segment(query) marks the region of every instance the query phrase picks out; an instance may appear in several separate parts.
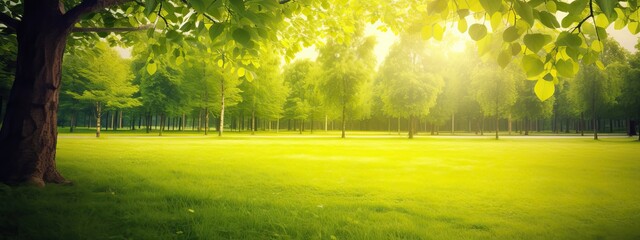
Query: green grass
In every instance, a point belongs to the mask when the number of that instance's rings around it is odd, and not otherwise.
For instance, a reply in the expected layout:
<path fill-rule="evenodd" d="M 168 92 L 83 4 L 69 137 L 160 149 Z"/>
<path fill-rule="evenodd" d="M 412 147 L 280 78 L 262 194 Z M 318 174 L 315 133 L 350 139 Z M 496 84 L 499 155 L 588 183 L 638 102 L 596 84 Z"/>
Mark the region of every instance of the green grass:
<path fill-rule="evenodd" d="M 422 138 L 411 140 L 396 138 L 371 138 L 355 139 L 278 137 L 251 137 L 232 133 L 230 137 L 136 138 L 116 137 L 100 139 L 86 138 L 81 135 L 66 135 L 58 140 L 58 166 L 64 175 L 76 183 L 72 187 L 50 185 L 43 189 L 0 186 L 0 239 L 334 239 L 640 239 L 640 143 L 624 138 L 595 141 L 587 139 L 507 139 L 498 141 L 487 139 L 458 139 Z"/>

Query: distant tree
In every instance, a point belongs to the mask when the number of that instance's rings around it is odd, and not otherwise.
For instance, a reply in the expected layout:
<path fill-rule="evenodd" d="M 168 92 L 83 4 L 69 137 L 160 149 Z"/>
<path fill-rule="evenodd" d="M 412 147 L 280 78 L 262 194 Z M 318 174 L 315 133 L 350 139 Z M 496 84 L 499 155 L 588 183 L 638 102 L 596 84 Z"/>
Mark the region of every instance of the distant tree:
<path fill-rule="evenodd" d="M 289 93 L 287 88 L 284 83 L 280 71 L 280 60 L 279 55 L 273 54 L 271 48 L 264 48 L 258 58 L 260 68 L 255 70 L 255 78 L 251 72 L 245 74 L 245 79 L 239 87 L 242 91 L 241 95 L 243 100 L 239 107 L 251 112 L 251 133 L 255 135 L 256 127 L 256 118 L 277 119 L 281 118 L 283 113 L 283 106 Z"/>
<path fill-rule="evenodd" d="M 341 137 L 345 139 L 346 123 L 347 118 L 355 119 L 367 117 L 370 113 L 370 99 L 372 90 L 373 74 L 375 63 L 375 56 L 373 51 L 376 41 L 374 37 L 355 37 L 350 45 L 342 44 L 331 40 L 324 46 L 320 50 L 320 54 L 318 60 L 322 65 L 324 80 L 322 86 L 323 91 L 326 95 L 326 99 L 327 103 L 337 108 L 341 109 L 341 128 L 342 132 Z M 359 30 L 361 36 L 362 30 Z"/>
<path fill-rule="evenodd" d="M 533 89 L 536 82 L 532 81 L 524 81 L 521 79 L 516 79 L 516 85 L 517 97 L 510 111 L 515 115 L 515 117 L 523 120 L 524 135 L 529 135 L 529 129 L 531 119 L 548 118 L 553 114 L 553 109 L 555 100 L 554 96 L 544 101 L 540 101 L 534 92 Z"/>
<path fill-rule="evenodd" d="M 619 101 L 622 107 L 624 114 L 630 119 L 635 119 L 635 121 L 629 121 L 628 132 L 629 135 L 638 134 L 639 138 L 638 139 L 640 142 L 640 133 L 638 133 L 636 127 L 640 122 L 640 51 L 630 57 L 628 68 L 624 77 L 621 89 L 621 94 L 619 97 Z M 640 42 L 636 46 L 636 50 L 640 50 Z"/>
<path fill-rule="evenodd" d="M 576 108 L 581 111 L 581 116 L 586 112 L 591 114 L 592 119 L 592 127 L 594 134 L 594 139 L 598 140 L 599 118 L 599 113 L 606 108 L 610 108 L 616 105 L 618 96 L 621 94 L 621 87 L 623 75 L 620 68 L 615 63 L 619 62 L 621 63 L 626 62 L 626 54 L 622 48 L 613 40 L 608 40 L 601 56 L 601 62 L 596 65 L 583 65 L 580 69 L 575 79 L 570 82 L 572 85 L 570 94 Z"/>
<path fill-rule="evenodd" d="M 444 83 L 441 77 L 427 71 L 427 57 L 424 51 L 425 46 L 425 42 L 415 34 L 402 35 L 400 42 L 393 45 L 387 57 L 383 63 L 380 72 L 382 80 L 380 82 L 381 97 L 384 111 L 388 116 L 408 118 L 408 138 L 413 138 L 415 131 L 416 119 L 429 115 L 430 110 L 436 103 L 437 96 L 442 90 Z"/>
<path fill-rule="evenodd" d="M 67 92 L 80 101 L 92 102 L 95 106 L 96 128 L 96 137 L 100 137 L 101 120 L 103 109 L 119 109 L 135 107 L 140 105 L 139 100 L 131 97 L 139 88 L 131 84 L 132 75 L 129 63 L 121 58 L 115 50 L 109 48 L 107 44 L 102 42 L 96 45 L 96 55 L 83 55 L 87 58 L 76 60 L 69 60 L 74 65 L 69 68 L 69 74 L 83 79 L 84 85 L 81 92 Z M 79 56 L 70 56 L 72 58 Z"/>
<path fill-rule="evenodd" d="M 493 116 L 495 119 L 495 127 L 496 133 L 495 138 L 499 140 L 499 120 L 504 114 L 508 112 L 516 100 L 516 92 L 514 75 L 514 71 L 520 71 L 513 68 L 514 67 L 502 69 L 493 62 L 478 64 L 472 76 L 472 87 L 475 91 L 475 98 L 482 110 L 484 116 Z"/>
<path fill-rule="evenodd" d="M 296 61 L 288 65 L 284 70 L 283 76 L 285 84 L 289 87 L 290 93 L 285 104 L 285 115 L 289 118 L 300 122 L 299 130 L 301 134 L 303 130 L 303 122 L 309 118 L 311 110 L 311 106 L 309 103 L 312 92 L 309 91 L 310 82 L 314 81 L 312 73 L 317 66 L 315 62 L 307 59 Z"/>

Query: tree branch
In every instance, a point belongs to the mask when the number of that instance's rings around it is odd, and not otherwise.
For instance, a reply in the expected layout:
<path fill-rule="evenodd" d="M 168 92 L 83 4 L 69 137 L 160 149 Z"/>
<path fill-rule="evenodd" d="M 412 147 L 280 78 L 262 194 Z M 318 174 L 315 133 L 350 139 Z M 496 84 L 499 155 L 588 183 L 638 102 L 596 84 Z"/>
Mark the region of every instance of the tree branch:
<path fill-rule="evenodd" d="M 17 30 L 17 29 L 19 25 L 20 21 L 15 19 L 8 15 L 4 13 L 0 12 L 0 23 L 1 23 L 12 29 Z"/>
<path fill-rule="evenodd" d="M 78 22 L 83 15 L 94 12 L 98 10 L 102 9 L 128 2 L 133 0 L 83 0 L 82 2 L 74 7 L 64 14 L 64 18 L 66 25 L 70 28 L 77 22 Z"/>
<path fill-rule="evenodd" d="M 154 24 L 148 24 L 146 25 L 142 25 L 138 27 L 118 27 L 110 28 L 90 27 L 84 28 L 76 27 L 71 30 L 73 32 L 79 32 L 83 33 L 90 32 L 128 32 L 146 30 L 154 27 Z"/>

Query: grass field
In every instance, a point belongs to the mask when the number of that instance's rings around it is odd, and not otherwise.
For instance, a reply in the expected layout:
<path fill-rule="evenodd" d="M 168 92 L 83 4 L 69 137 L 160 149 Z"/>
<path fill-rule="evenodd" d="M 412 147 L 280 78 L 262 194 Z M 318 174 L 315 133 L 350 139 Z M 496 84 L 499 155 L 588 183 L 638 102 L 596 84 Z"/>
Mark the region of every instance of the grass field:
<path fill-rule="evenodd" d="M 506 139 L 497 141 L 486 138 L 420 138 L 411 140 L 396 138 L 367 138 L 351 139 L 300 137 L 294 135 L 253 137 L 233 133 L 227 137 L 106 137 L 98 139 L 77 135 L 64 135 L 58 142 L 58 165 L 62 174 L 75 182 L 74 186 L 49 185 L 44 189 L 0 186 L 0 239 L 636 239 L 640 238 L 640 144 L 634 139 L 619 138 L 596 141 L 588 139 Z"/>

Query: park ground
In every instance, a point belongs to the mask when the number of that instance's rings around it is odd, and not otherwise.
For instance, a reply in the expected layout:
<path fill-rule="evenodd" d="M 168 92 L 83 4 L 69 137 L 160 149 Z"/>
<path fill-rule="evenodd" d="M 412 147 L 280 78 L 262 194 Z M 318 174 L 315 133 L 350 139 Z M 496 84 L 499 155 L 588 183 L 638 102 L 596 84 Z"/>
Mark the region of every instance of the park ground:
<path fill-rule="evenodd" d="M 504 138 L 496 142 L 489 133 L 483 137 L 440 137 L 420 136 L 412 140 L 388 134 L 354 134 L 353 138 L 340 139 L 336 133 L 306 134 L 301 135 L 290 133 L 250 135 L 246 133 L 230 133 L 223 137 L 168 133 L 162 137 L 151 134 L 105 134 L 99 140 L 86 133 L 59 135 L 57 161 L 60 172 L 75 183 L 71 186 L 49 185 L 42 189 L 32 187 L 0 185 L 0 239 L 636 239 L 640 238 L 640 145 L 635 138 L 605 137 L 597 141 L 572 135 L 568 137 Z"/>

